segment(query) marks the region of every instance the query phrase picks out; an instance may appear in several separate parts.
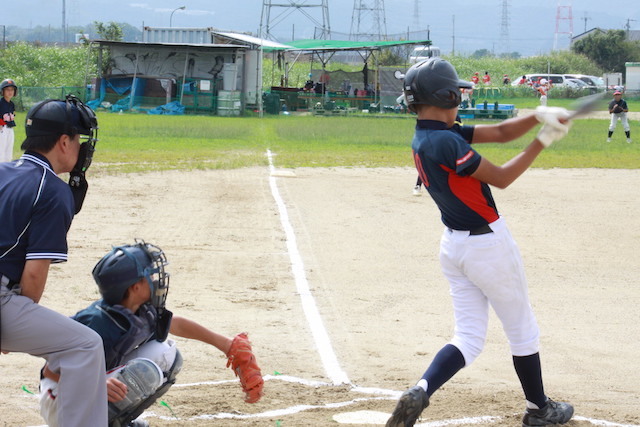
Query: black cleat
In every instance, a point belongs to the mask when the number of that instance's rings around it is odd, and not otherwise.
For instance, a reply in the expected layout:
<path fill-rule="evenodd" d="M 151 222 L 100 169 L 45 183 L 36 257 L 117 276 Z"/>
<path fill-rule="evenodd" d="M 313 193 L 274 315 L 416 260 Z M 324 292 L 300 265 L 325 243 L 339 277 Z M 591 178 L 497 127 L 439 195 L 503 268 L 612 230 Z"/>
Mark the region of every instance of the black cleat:
<path fill-rule="evenodd" d="M 562 402 L 556 402 L 550 399 L 549 399 L 544 407 L 540 409 L 527 409 L 524 415 L 522 423 L 522 427 L 530 427 L 543 426 L 557 424 L 564 424 L 570 420 L 574 412 L 574 408 L 570 404 Z"/>
<path fill-rule="evenodd" d="M 385 427 L 413 427 L 423 410 L 429 406 L 429 399 L 423 388 L 419 386 L 414 386 L 402 394 L 391 416 L 387 422 Z"/>

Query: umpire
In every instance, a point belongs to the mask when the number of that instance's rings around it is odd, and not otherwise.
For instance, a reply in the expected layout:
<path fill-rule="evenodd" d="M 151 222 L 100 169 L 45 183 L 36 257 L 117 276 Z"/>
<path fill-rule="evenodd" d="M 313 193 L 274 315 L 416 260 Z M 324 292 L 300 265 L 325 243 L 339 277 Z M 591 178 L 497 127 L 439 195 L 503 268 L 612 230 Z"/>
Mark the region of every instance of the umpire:
<path fill-rule="evenodd" d="M 56 425 L 67 427 L 106 426 L 107 414 L 107 399 L 102 342 L 98 333 L 63 315 L 38 304 L 45 287 L 50 265 L 67 261 L 67 234 L 74 216 L 80 210 L 87 188 L 85 173 L 91 162 L 97 136 L 97 120 L 92 110 L 75 97 L 69 96 L 64 100 L 47 100 L 35 105 L 26 115 L 26 138 L 22 144 L 23 154 L 17 161 L 0 163 L 0 285 L 0 347 L 3 352 L 21 352 L 44 358 L 52 371 L 60 374 L 59 411 Z M 71 177 L 68 185 L 56 175 L 69 172 Z"/>

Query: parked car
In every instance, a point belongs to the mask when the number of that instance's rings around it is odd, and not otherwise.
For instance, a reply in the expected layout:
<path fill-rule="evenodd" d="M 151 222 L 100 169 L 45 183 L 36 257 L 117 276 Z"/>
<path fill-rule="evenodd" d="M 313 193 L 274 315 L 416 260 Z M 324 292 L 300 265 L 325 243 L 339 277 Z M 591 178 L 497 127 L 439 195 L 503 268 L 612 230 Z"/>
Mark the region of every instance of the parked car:
<path fill-rule="evenodd" d="M 574 78 L 565 79 L 565 86 L 573 90 L 578 91 L 593 93 L 597 92 L 597 88 L 588 84 L 584 81 L 580 79 Z"/>
<path fill-rule="evenodd" d="M 590 75 L 577 74 L 567 75 L 567 77 L 571 78 L 580 79 L 591 87 L 594 87 L 601 90 L 604 90 L 606 85 L 603 78 L 595 76 Z"/>
<path fill-rule="evenodd" d="M 419 45 L 414 48 L 410 54 L 409 59 L 410 64 L 414 64 L 430 58 L 440 56 L 440 48 L 435 46 Z"/>
<path fill-rule="evenodd" d="M 539 73 L 537 74 L 526 74 L 525 76 L 528 81 L 535 83 L 542 79 L 546 79 L 546 80 L 551 82 L 552 86 L 566 86 L 565 81 L 566 77 L 561 74 L 547 74 Z M 520 79 L 516 79 L 516 81 L 512 82 L 512 86 L 517 86 Z"/>

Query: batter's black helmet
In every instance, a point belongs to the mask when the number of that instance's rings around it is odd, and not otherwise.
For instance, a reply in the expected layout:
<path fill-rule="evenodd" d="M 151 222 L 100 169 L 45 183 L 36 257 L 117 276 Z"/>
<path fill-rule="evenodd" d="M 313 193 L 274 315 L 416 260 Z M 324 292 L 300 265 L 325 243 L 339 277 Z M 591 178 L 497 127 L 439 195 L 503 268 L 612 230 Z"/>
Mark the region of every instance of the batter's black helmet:
<path fill-rule="evenodd" d="M 15 91 L 14 95 L 17 95 L 18 91 L 18 87 L 12 79 L 4 79 L 0 84 L 0 96 L 2 95 L 5 88 L 8 87 L 12 87 L 16 90 Z"/>
<path fill-rule="evenodd" d="M 76 97 L 72 95 L 68 95 L 65 100 L 61 100 L 51 99 L 43 101 L 33 106 L 27 114 L 26 118 L 25 129 L 27 138 L 31 137 L 63 134 L 72 135 L 87 135 L 92 139 L 98 128 L 97 119 L 93 111 L 80 100 Z"/>
<path fill-rule="evenodd" d="M 137 239 L 135 244 L 115 247 L 96 264 L 92 273 L 104 301 L 111 305 L 120 304 L 125 295 L 128 288 L 142 278 L 146 278 L 151 290 L 151 302 L 157 308 L 164 308 L 169 286 L 169 274 L 164 271 L 164 266 L 168 264 L 163 251 L 158 247 Z"/>
<path fill-rule="evenodd" d="M 411 67 L 406 73 L 404 78 L 403 89 L 409 108 L 413 110 L 412 105 L 421 104 L 434 106 L 447 109 L 454 108 L 460 104 L 461 100 L 460 88 L 473 88 L 472 83 L 466 81 L 460 80 L 454 67 L 448 62 L 438 57 L 434 57 L 416 64 Z"/>

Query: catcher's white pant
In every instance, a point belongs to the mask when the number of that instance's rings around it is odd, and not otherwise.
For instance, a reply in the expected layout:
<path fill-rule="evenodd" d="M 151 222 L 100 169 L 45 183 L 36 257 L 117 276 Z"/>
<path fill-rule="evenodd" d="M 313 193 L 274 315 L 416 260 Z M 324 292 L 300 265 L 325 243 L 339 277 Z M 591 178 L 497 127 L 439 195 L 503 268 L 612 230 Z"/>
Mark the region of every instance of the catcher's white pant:
<path fill-rule="evenodd" d="M 616 128 L 618 120 L 620 120 L 622 124 L 624 131 L 626 132 L 630 131 L 630 128 L 626 112 L 621 112 L 623 113 L 612 113 L 611 115 L 611 119 L 609 129 L 610 132 L 613 132 Z"/>
<path fill-rule="evenodd" d="M 123 365 L 109 372 L 104 379 L 111 377 L 115 377 L 126 384 L 129 390 L 125 399 L 109 406 L 109 415 L 113 412 L 123 413 L 131 407 L 139 405 L 142 400 L 156 391 L 167 379 L 162 377 L 162 373 L 170 370 L 176 358 L 177 348 L 174 341 L 170 339 L 164 342 L 152 341 L 146 343 L 128 355 Z M 57 422 L 58 402 L 58 383 L 48 378 L 43 378 L 40 383 L 40 412 L 49 427 L 65 426 Z M 141 373 L 135 377 L 136 383 L 131 383 L 131 378 L 121 376 L 121 370 L 128 364 L 133 364 L 133 368 Z M 135 363 L 142 360 L 151 363 L 156 367 L 160 376 L 160 381 L 152 375 L 148 375 L 144 368 L 148 363 L 139 364 L 137 367 Z M 104 419 L 106 423 L 107 417 L 105 412 Z M 105 404 L 107 399 L 105 394 Z"/>
<path fill-rule="evenodd" d="M 453 301 L 455 320 L 455 330 L 451 344 L 455 345 L 463 354 L 466 365 L 470 365 L 482 351 L 487 333 L 490 304 L 496 313 L 508 338 L 512 355 L 517 356 L 525 356 L 537 353 L 539 349 L 539 328 L 530 304 L 522 260 L 517 246 L 508 229 L 504 220 L 501 218 L 489 225 L 494 233 L 470 236 L 468 231 L 444 230 L 441 240 L 440 259 L 443 272 L 450 284 L 450 291 Z"/>
<path fill-rule="evenodd" d="M 4 125 L 0 127 L 0 162 L 7 162 L 12 160 L 13 156 L 14 136 L 14 129 Z"/>

